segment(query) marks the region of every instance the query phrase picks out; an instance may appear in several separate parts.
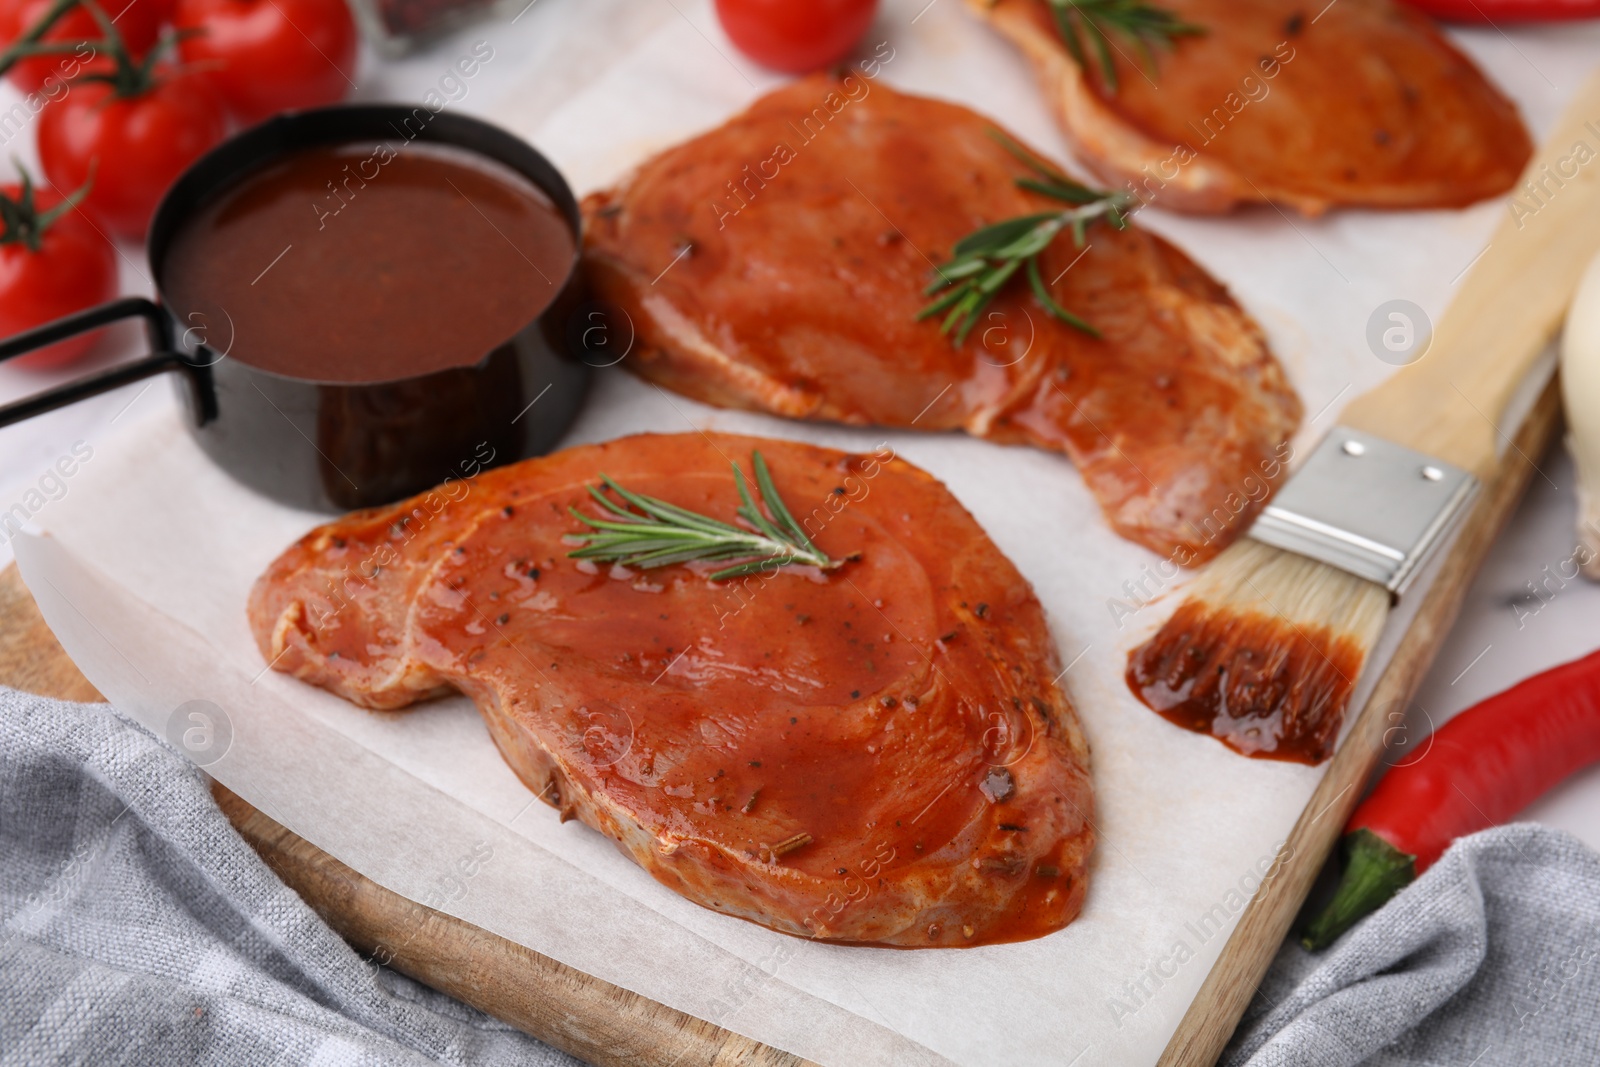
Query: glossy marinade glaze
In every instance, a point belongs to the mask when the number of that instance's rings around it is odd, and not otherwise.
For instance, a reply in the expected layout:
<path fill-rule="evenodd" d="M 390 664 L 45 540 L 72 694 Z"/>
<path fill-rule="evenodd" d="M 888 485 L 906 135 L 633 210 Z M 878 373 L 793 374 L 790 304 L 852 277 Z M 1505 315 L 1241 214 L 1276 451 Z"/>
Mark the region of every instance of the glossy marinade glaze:
<path fill-rule="evenodd" d="M 1046 0 L 968 0 L 1029 58 L 1063 129 L 1083 159 L 1118 188 L 1126 183 L 1144 200 L 1176 211 L 1215 212 L 1262 200 L 1286 204 L 1312 216 L 1341 205 L 1410 209 L 1464 206 L 1506 192 L 1516 183 L 1533 145 L 1514 104 L 1422 13 L 1398 0 L 1340 0 L 1336 3 L 1289 0 L 1161 0 L 1158 7 L 1204 32 L 1177 38 L 1145 67 L 1122 37 L 1112 55 L 1119 86 L 1111 92 L 1096 68 L 1087 78 L 1068 54 Z"/>
<path fill-rule="evenodd" d="M 1001 291 L 963 344 L 953 344 L 934 320 L 917 321 L 934 268 L 964 236 L 987 224 L 1064 206 L 1014 184 L 1026 171 L 993 137 L 997 124 L 961 106 L 896 92 L 878 81 L 854 74 L 806 78 L 773 92 L 711 132 L 659 154 L 614 189 L 585 198 L 585 266 L 598 294 L 624 313 L 638 339 L 624 366 L 701 401 L 800 418 L 950 431 L 1063 452 L 1076 464 L 1116 532 L 1186 566 L 1213 556 L 1242 531 L 1287 472 L 1283 462 L 1302 407 L 1257 326 L 1218 283 L 1172 245 L 1138 227 L 1090 226 L 1085 250 L 1062 236 L 1044 253 L 1041 266 L 1054 298 L 1100 331 L 1099 339 L 1051 317 L 1020 278 Z"/>
<path fill-rule="evenodd" d="M 526 461 L 315 529 L 268 567 L 253 590 L 248 613 L 263 656 L 275 667 L 371 708 L 394 709 L 455 689 L 474 699 L 509 765 L 542 800 L 607 835 L 659 881 L 702 905 L 799 936 L 903 946 L 959 946 L 1037 938 L 1069 923 L 1082 906 L 1095 834 L 1087 748 L 1067 696 L 1053 683 L 1061 668 L 1041 609 L 1028 584 L 938 481 L 887 453 L 853 455 L 792 443 L 720 435 L 637 436 Z M 796 566 L 734 582 L 711 582 L 697 564 L 642 571 L 569 559 L 569 537 L 583 529 L 566 508 L 593 506 L 585 491 L 603 471 L 628 488 L 728 521 L 739 503 L 728 463 L 761 448 L 784 501 L 831 557 L 861 556 L 829 574 Z"/>
<path fill-rule="evenodd" d="M 1254 758 L 1318 764 L 1332 756 L 1342 725 L 1346 703 L 1366 656 L 1361 645 L 1327 626 L 1293 624 L 1281 617 L 1214 610 L 1203 602 L 1185 601 L 1156 635 L 1130 653 L 1124 675 L 1129 688 L 1143 703 L 1174 724 L 1199 733 L 1209 733 L 1233 750 Z"/>

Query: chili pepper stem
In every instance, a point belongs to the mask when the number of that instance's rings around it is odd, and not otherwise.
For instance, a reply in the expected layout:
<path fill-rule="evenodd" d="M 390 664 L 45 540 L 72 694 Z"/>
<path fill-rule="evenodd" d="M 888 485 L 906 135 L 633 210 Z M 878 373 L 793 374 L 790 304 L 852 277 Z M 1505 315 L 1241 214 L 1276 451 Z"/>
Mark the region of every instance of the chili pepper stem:
<path fill-rule="evenodd" d="M 1302 933 L 1301 943 L 1309 951 L 1318 951 L 1332 943 L 1357 922 L 1379 908 L 1416 877 L 1415 857 L 1403 852 L 1367 828 L 1360 828 L 1344 837 L 1345 866 L 1341 880 L 1333 899 L 1308 925 Z"/>

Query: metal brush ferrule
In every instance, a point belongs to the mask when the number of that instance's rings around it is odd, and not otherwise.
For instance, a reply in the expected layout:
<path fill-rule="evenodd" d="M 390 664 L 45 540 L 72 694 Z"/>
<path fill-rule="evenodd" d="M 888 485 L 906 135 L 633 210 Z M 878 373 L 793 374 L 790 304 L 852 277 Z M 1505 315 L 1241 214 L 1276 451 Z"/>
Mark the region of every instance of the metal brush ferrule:
<path fill-rule="evenodd" d="M 1383 586 L 1398 598 L 1466 514 L 1480 487 L 1475 476 L 1449 464 L 1375 436 L 1341 426 L 1334 429 L 1264 509 L 1249 533 L 1255 540 L 1323 562 Z"/>

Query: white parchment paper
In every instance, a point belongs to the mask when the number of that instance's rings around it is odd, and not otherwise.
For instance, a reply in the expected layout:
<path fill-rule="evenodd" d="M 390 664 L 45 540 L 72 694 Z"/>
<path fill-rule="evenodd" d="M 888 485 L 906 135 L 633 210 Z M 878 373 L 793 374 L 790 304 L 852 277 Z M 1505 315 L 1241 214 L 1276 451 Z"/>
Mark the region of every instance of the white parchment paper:
<path fill-rule="evenodd" d="M 1084 915 L 1067 930 L 1031 943 L 956 951 L 843 948 L 790 939 L 694 906 L 662 888 L 579 823 L 563 824 L 505 769 L 471 705 L 459 698 L 380 716 L 264 669 L 243 617 L 248 586 L 275 554 L 323 517 L 276 506 L 233 483 L 198 453 L 163 387 L 89 445 L 63 496 L 35 516 L 44 533 L 15 541 L 24 576 L 72 656 L 104 694 L 159 733 L 185 729 L 184 703 L 204 699 L 220 709 L 229 747 L 207 770 L 266 813 L 380 883 L 614 983 L 826 1065 L 1150 1063 L 1158 1056 L 1322 773 L 1317 769 L 1241 759 L 1211 739 L 1175 729 L 1134 702 L 1120 679 L 1125 653 L 1159 624 L 1175 597 L 1126 615 L 1129 581 L 1152 593 L 1156 557 L 1111 535 L 1072 468 L 1058 457 L 951 436 L 851 430 L 708 409 L 615 372 L 604 373 L 569 442 L 709 426 L 863 450 L 882 441 L 944 480 L 1029 578 L 1046 606 L 1091 747 L 1101 840 Z M 1381 302 L 1404 297 L 1436 317 L 1505 207 L 1489 203 L 1463 212 L 1342 213 L 1314 222 L 1263 209 L 1216 221 L 1141 214 L 1223 280 L 1265 327 L 1308 407 L 1302 447 L 1328 430 L 1341 404 L 1390 371 L 1367 347 L 1367 319 Z M 580 192 L 614 179 L 649 152 L 718 122 L 779 81 L 740 58 L 721 34 L 706 2 L 639 0 L 574 9 L 561 24 L 571 41 L 547 50 L 494 115 L 552 156 Z M 1021 60 L 952 0 L 888 2 L 862 51 L 890 50 L 880 77 L 900 88 L 952 98 L 993 116 L 1063 160 L 1063 145 Z M 1460 41 L 1519 102 L 1537 136 L 1600 54 L 1594 27 L 1461 34 Z"/>

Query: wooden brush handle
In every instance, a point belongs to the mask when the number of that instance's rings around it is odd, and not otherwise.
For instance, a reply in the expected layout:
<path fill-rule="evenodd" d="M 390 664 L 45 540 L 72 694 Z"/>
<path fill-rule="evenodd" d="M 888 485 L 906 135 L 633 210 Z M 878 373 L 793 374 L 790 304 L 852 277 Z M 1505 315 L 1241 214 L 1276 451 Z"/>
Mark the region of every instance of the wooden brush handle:
<path fill-rule="evenodd" d="M 1529 163 L 1486 250 L 1472 268 L 1435 329 L 1430 348 L 1422 359 L 1401 369 L 1384 384 L 1352 401 L 1340 421 L 1449 462 L 1485 478 L 1495 470 L 1500 452 L 1519 427 L 1501 424 L 1511 399 L 1560 326 L 1581 274 L 1600 248 L 1600 71 L 1595 71 L 1574 98 L 1552 134 Z"/>

